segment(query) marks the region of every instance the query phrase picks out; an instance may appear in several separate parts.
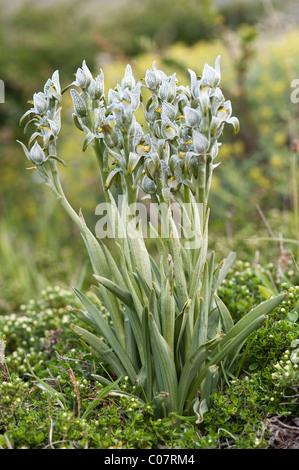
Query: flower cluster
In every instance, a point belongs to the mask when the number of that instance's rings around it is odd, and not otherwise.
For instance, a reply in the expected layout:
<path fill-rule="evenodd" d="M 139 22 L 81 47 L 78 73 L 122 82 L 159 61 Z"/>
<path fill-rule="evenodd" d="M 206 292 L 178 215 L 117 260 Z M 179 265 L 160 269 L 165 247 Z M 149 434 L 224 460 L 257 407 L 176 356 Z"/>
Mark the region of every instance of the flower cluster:
<path fill-rule="evenodd" d="M 128 63 L 121 83 L 105 95 L 103 70 L 94 79 L 84 60 L 81 68 L 77 68 L 76 79 L 70 85 L 74 109 L 73 118 L 77 127 L 86 133 L 83 150 L 90 144 L 98 145 L 102 162 L 102 182 L 108 190 L 115 178 L 121 175 L 126 184 L 128 194 L 135 190 L 135 200 L 138 186 L 146 193 L 157 195 L 161 201 L 169 202 L 172 195 L 180 196 L 180 192 L 186 185 L 194 193 L 199 192 L 199 201 L 203 202 L 207 200 L 215 159 L 220 144 L 218 140 L 226 123 L 232 124 L 236 133 L 239 126 L 238 119 L 232 116 L 231 102 L 225 99 L 219 87 L 220 77 L 220 56 L 216 58 L 215 67 L 205 65 L 202 76 L 198 78 L 194 71 L 190 69 L 190 85 L 184 86 L 179 84 L 175 74 L 168 76 L 153 63 L 152 69 L 146 71 L 145 78 L 137 82 Z M 46 83 L 43 92 L 35 93 L 32 100 L 33 107 L 25 113 L 21 120 L 22 124 L 27 116 L 31 116 L 24 129 L 32 122 L 38 127 L 29 140 L 29 149 L 21 142 L 26 156 L 36 167 L 45 180 L 45 170 L 42 166 L 50 157 L 64 163 L 56 154 L 56 142 L 61 126 L 61 107 L 57 108 L 61 101 L 61 89 L 57 70 Z M 142 103 L 146 127 L 136 120 L 135 113 Z M 144 105 L 142 96 L 144 89 L 151 95 Z"/>
<path fill-rule="evenodd" d="M 33 94 L 33 101 L 29 102 L 34 106 L 21 117 L 20 124 L 29 116 L 30 118 L 25 125 L 24 132 L 30 123 L 34 123 L 36 130 L 31 136 L 29 140 L 29 151 L 22 142 L 19 142 L 22 146 L 27 157 L 33 164 L 39 167 L 43 164 L 50 158 L 58 159 L 56 153 L 56 141 L 61 128 L 61 107 L 57 109 L 57 105 L 62 101 L 61 90 L 58 71 L 55 71 L 50 79 L 48 79 L 44 87 L 44 91 Z M 37 142 L 41 140 L 42 146 Z"/>
<path fill-rule="evenodd" d="M 190 86 L 183 86 L 179 84 L 175 74 L 168 76 L 162 71 L 157 69 L 155 61 L 151 70 L 146 71 L 145 78 L 137 83 L 133 76 L 131 66 L 127 65 L 123 79 L 114 89 L 110 89 L 105 97 L 103 71 L 94 80 L 85 62 L 77 71 L 75 81 L 71 84 L 81 88 L 81 94 L 75 89 L 71 90 L 75 113 L 73 117 L 78 128 L 86 132 L 84 148 L 96 139 L 104 143 L 104 162 L 112 161 L 112 171 L 110 167 L 104 180 L 108 189 L 116 175 L 120 172 L 127 182 L 130 176 L 130 187 L 140 187 L 145 193 L 158 195 L 160 199 L 169 201 L 171 193 L 178 193 L 185 184 L 195 193 L 198 186 L 203 192 L 208 192 L 214 166 L 214 160 L 218 153 L 218 140 L 226 123 L 232 124 L 236 133 L 239 126 L 237 118 L 231 116 L 232 112 L 230 101 L 225 99 L 219 87 L 220 79 L 220 56 L 215 62 L 215 68 L 205 64 L 202 76 L 198 78 L 194 70 L 189 70 L 191 81 Z M 146 124 L 146 132 L 136 119 L 134 113 L 139 107 L 142 102 Z M 142 92 L 145 87 L 151 95 L 144 105 L 142 98 Z"/>

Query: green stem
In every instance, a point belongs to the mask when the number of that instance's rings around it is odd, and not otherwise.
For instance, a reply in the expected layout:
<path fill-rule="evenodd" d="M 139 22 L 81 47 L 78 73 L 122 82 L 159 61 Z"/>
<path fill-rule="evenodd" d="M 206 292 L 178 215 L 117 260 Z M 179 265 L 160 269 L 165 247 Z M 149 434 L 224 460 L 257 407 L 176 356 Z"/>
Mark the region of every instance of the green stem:
<path fill-rule="evenodd" d="M 52 175 L 53 181 L 56 191 L 54 192 L 57 199 L 61 206 L 62 206 L 78 228 L 80 232 L 84 233 L 84 225 L 81 219 L 74 210 L 69 203 L 66 197 L 62 188 L 57 169 L 57 163 L 53 160 L 49 160 L 50 167 Z"/>
<path fill-rule="evenodd" d="M 108 175 L 106 170 L 104 168 L 104 145 L 103 141 L 99 141 L 99 139 L 94 139 L 93 143 L 93 147 L 97 160 L 100 172 L 100 177 L 101 183 L 103 190 L 105 187 L 105 183 Z M 105 196 L 105 197 L 107 201 L 107 194 L 105 190 L 104 192 Z"/>

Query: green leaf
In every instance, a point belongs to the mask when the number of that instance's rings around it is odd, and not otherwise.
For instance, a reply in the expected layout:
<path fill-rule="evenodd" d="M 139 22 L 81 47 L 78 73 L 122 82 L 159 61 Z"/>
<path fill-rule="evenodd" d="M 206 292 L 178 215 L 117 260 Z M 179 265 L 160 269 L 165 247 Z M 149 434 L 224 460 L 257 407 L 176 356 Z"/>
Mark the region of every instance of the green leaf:
<path fill-rule="evenodd" d="M 62 164 L 65 167 L 67 167 L 67 164 L 64 162 L 65 161 L 56 155 L 49 155 L 49 157 L 47 157 L 55 160 Z"/>
<path fill-rule="evenodd" d="M 152 312 L 153 315 L 158 328 L 160 333 L 161 333 L 161 314 L 158 303 L 157 294 L 156 290 L 153 288 L 152 288 L 150 293 L 149 300 L 149 311 Z"/>
<path fill-rule="evenodd" d="M 116 381 L 106 386 L 102 389 L 88 406 L 82 416 L 82 419 L 86 419 L 87 417 L 90 413 L 101 401 L 102 400 L 108 396 L 109 396 L 110 392 L 114 391 L 117 392 L 117 386 L 121 378 L 120 376 Z"/>
<path fill-rule="evenodd" d="M 86 136 L 84 140 L 83 147 L 82 149 L 84 153 L 85 152 L 90 143 L 93 141 L 96 136 L 91 132 L 89 132 Z"/>
<path fill-rule="evenodd" d="M 87 342 L 99 355 L 101 359 L 105 363 L 110 367 L 112 372 L 118 377 L 124 376 L 128 375 L 122 363 L 104 341 L 95 335 L 84 329 L 74 324 L 70 324 L 70 328 Z"/>
<path fill-rule="evenodd" d="M 147 250 L 145 244 L 142 234 L 142 230 L 141 223 L 139 224 L 137 230 L 132 223 L 132 221 L 127 221 L 127 231 L 129 243 L 135 262 L 135 264 L 140 274 L 149 287 L 150 289 L 152 286 L 152 278 L 151 265 L 149 255 Z"/>
<path fill-rule="evenodd" d="M 112 281 L 111 280 L 104 277 L 100 276 L 94 274 L 93 277 L 101 284 L 117 297 L 121 300 L 120 301 L 127 305 L 129 308 L 134 309 L 134 303 L 131 295 L 129 292 L 122 289 L 116 284 Z"/>
<path fill-rule="evenodd" d="M 297 322 L 298 316 L 298 311 L 293 310 L 287 313 L 287 318 L 290 322 L 295 323 Z"/>
<path fill-rule="evenodd" d="M 273 290 L 261 285 L 259 285 L 257 286 L 261 293 L 265 299 L 270 299 L 273 295 Z"/>
<path fill-rule="evenodd" d="M 101 239 L 97 239 L 102 248 L 103 253 L 104 253 L 106 258 L 109 275 L 109 278 L 113 279 L 114 282 L 118 284 L 121 289 L 126 290 L 126 284 L 120 270 L 115 261 L 115 258 Z"/>
<path fill-rule="evenodd" d="M 226 277 L 229 270 L 233 264 L 234 260 L 235 260 L 236 254 L 235 252 L 231 252 L 229 256 L 226 258 L 222 260 L 222 261 L 215 270 L 214 274 L 213 289 L 216 292 Z"/>
<path fill-rule="evenodd" d="M 174 338 L 175 336 L 175 354 L 177 369 L 180 370 L 181 368 L 181 360 L 180 362 L 181 352 L 183 355 L 182 361 L 184 361 L 184 357 L 186 354 L 186 350 L 190 349 L 185 347 L 183 343 L 181 348 L 181 343 L 183 339 L 185 332 L 186 325 L 189 320 L 190 308 L 192 300 L 188 299 L 179 315 L 176 316 L 175 321 Z"/>
<path fill-rule="evenodd" d="M 227 333 L 233 326 L 233 321 L 229 311 L 226 306 L 220 298 L 214 292 L 214 298 L 220 315 L 222 328 L 224 333 Z"/>
<path fill-rule="evenodd" d="M 153 315 L 149 311 L 149 319 L 150 335 L 155 368 L 158 385 L 160 389 L 160 392 L 168 392 L 169 395 L 166 401 L 168 404 L 168 411 L 177 411 L 178 391 L 177 375 L 173 355 L 166 341 L 160 333 L 154 320 Z"/>
<path fill-rule="evenodd" d="M 153 374 L 152 357 L 150 341 L 150 332 L 149 325 L 148 310 L 146 306 L 143 311 L 142 324 L 143 341 L 144 347 L 144 369 L 146 380 L 146 385 L 145 385 L 147 401 L 151 401 L 153 397 Z"/>
<path fill-rule="evenodd" d="M 113 349 L 125 368 L 126 373 L 130 378 L 133 382 L 137 374 L 125 350 L 122 346 L 106 321 L 103 317 L 101 312 L 98 310 L 97 306 L 90 301 L 86 296 L 77 289 L 73 288 L 74 291 L 80 300 L 86 308 L 91 317 L 94 319 L 102 333 L 103 337 L 106 339 Z M 117 327 L 114 325 L 115 329 Z"/>
<path fill-rule="evenodd" d="M 82 235 L 84 240 L 92 265 L 94 272 L 98 275 L 108 278 L 110 274 L 109 267 L 105 254 L 102 249 L 98 241 L 90 231 L 87 226 Z M 105 306 L 111 315 L 113 322 L 114 326 L 116 329 L 119 341 L 124 347 L 125 341 L 123 318 L 116 297 L 109 291 L 103 288 L 102 295 Z"/>
<path fill-rule="evenodd" d="M 185 276 L 183 263 L 180 251 L 181 251 L 179 238 L 175 224 L 171 216 L 170 218 L 170 226 L 171 234 L 170 234 L 172 249 L 172 253 L 171 253 L 173 260 L 174 264 L 175 278 L 176 291 L 179 310 L 183 310 L 182 309 L 185 303 L 189 299 L 187 288 L 186 278 Z"/>
<path fill-rule="evenodd" d="M 264 287 L 265 287 L 270 291 L 272 292 L 272 296 L 276 295 L 277 294 L 276 290 L 273 285 L 270 278 L 266 275 L 268 274 L 266 272 L 265 274 L 259 266 L 256 266 L 254 270 L 256 275 L 261 281 Z"/>
<path fill-rule="evenodd" d="M 198 337 L 194 338 L 196 347 L 201 344 L 205 344 L 207 342 L 208 322 L 208 315 L 210 304 L 211 293 L 211 289 L 209 271 L 209 265 L 207 261 L 205 263 L 202 282 L 200 295 L 201 295 L 200 309 L 199 316 L 199 324 Z"/>
<path fill-rule="evenodd" d="M 171 291 L 170 281 L 167 277 L 163 284 L 161 290 L 161 309 L 162 329 L 162 333 L 172 352 L 174 349 L 174 336 L 175 314 L 175 302 L 174 297 Z"/>
<path fill-rule="evenodd" d="M 201 344 L 191 355 L 188 360 L 185 364 L 181 372 L 178 387 L 178 407 L 179 413 L 183 413 L 185 406 L 185 402 L 189 393 L 190 387 L 194 382 L 194 377 L 202 370 L 206 363 L 207 359 L 212 347 L 218 344 L 223 335 L 219 334 L 210 341 L 205 344 Z M 191 402 L 194 397 L 193 395 Z"/>
<path fill-rule="evenodd" d="M 229 330 L 224 339 L 222 346 L 230 341 L 239 334 L 244 334 L 244 331 L 250 330 L 251 325 L 256 319 L 267 315 L 279 305 L 285 297 L 285 294 L 281 294 L 277 296 L 258 304 L 258 306 L 254 308 L 243 317 Z"/>

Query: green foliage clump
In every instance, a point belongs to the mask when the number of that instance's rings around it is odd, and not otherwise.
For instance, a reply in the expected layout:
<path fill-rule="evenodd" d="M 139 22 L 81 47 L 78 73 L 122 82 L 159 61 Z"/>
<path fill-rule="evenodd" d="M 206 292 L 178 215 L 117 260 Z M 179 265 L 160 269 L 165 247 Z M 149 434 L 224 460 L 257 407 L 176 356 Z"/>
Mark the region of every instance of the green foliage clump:
<path fill-rule="evenodd" d="M 242 349 L 232 382 L 228 384 L 223 380 L 218 390 L 213 394 L 209 413 L 205 413 L 205 420 L 199 424 L 188 421 L 176 422 L 175 418 L 159 419 L 155 414 L 153 403 L 141 403 L 134 395 L 129 381 L 125 377 L 119 385 L 122 396 L 105 395 L 84 418 L 87 409 L 106 388 L 91 375 L 103 374 L 94 355 L 66 326 L 71 320 L 71 314 L 66 306 L 78 307 L 76 297 L 70 292 L 57 287 L 45 289 L 39 299 L 33 300 L 22 306 L 22 313 L 6 315 L 0 318 L 1 344 L 5 330 L 5 367 L 0 368 L 0 447 L 5 448 L 59 448 L 80 449 L 88 448 L 141 449 L 162 447 L 172 449 L 206 449 L 227 448 L 244 449 L 268 447 L 271 434 L 270 419 L 276 416 L 283 418 L 298 415 L 297 399 L 299 383 L 298 368 L 298 349 L 299 323 L 288 320 L 288 313 L 293 312 L 299 296 L 299 287 L 286 282 L 282 287 L 288 295 L 284 304 L 275 310 L 263 327 L 251 334 L 247 341 L 247 346 Z M 233 293 L 239 289 L 238 284 L 248 285 L 248 292 L 243 296 L 251 306 L 263 297 L 257 286 L 259 280 L 254 270 L 245 263 L 237 262 L 238 270 L 235 278 L 231 272 L 227 278 L 234 278 L 235 285 L 229 287 Z M 224 285 L 220 294 L 230 296 Z M 52 391 L 47 391 L 43 384 L 48 384 Z M 31 367 L 31 372 L 26 361 L 26 357 Z"/>

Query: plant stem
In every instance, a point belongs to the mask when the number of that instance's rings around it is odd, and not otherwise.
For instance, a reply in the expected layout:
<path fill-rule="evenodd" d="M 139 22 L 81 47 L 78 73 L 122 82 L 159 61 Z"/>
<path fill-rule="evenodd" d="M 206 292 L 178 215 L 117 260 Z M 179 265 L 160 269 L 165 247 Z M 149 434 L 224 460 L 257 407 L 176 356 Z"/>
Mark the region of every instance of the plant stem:
<path fill-rule="evenodd" d="M 55 188 L 57 192 L 55 195 L 58 201 L 68 214 L 78 228 L 80 232 L 84 233 L 84 227 L 83 223 L 81 219 L 74 210 L 69 203 L 66 197 L 62 188 L 57 169 L 57 164 L 55 160 L 50 160 L 49 162 Z"/>

